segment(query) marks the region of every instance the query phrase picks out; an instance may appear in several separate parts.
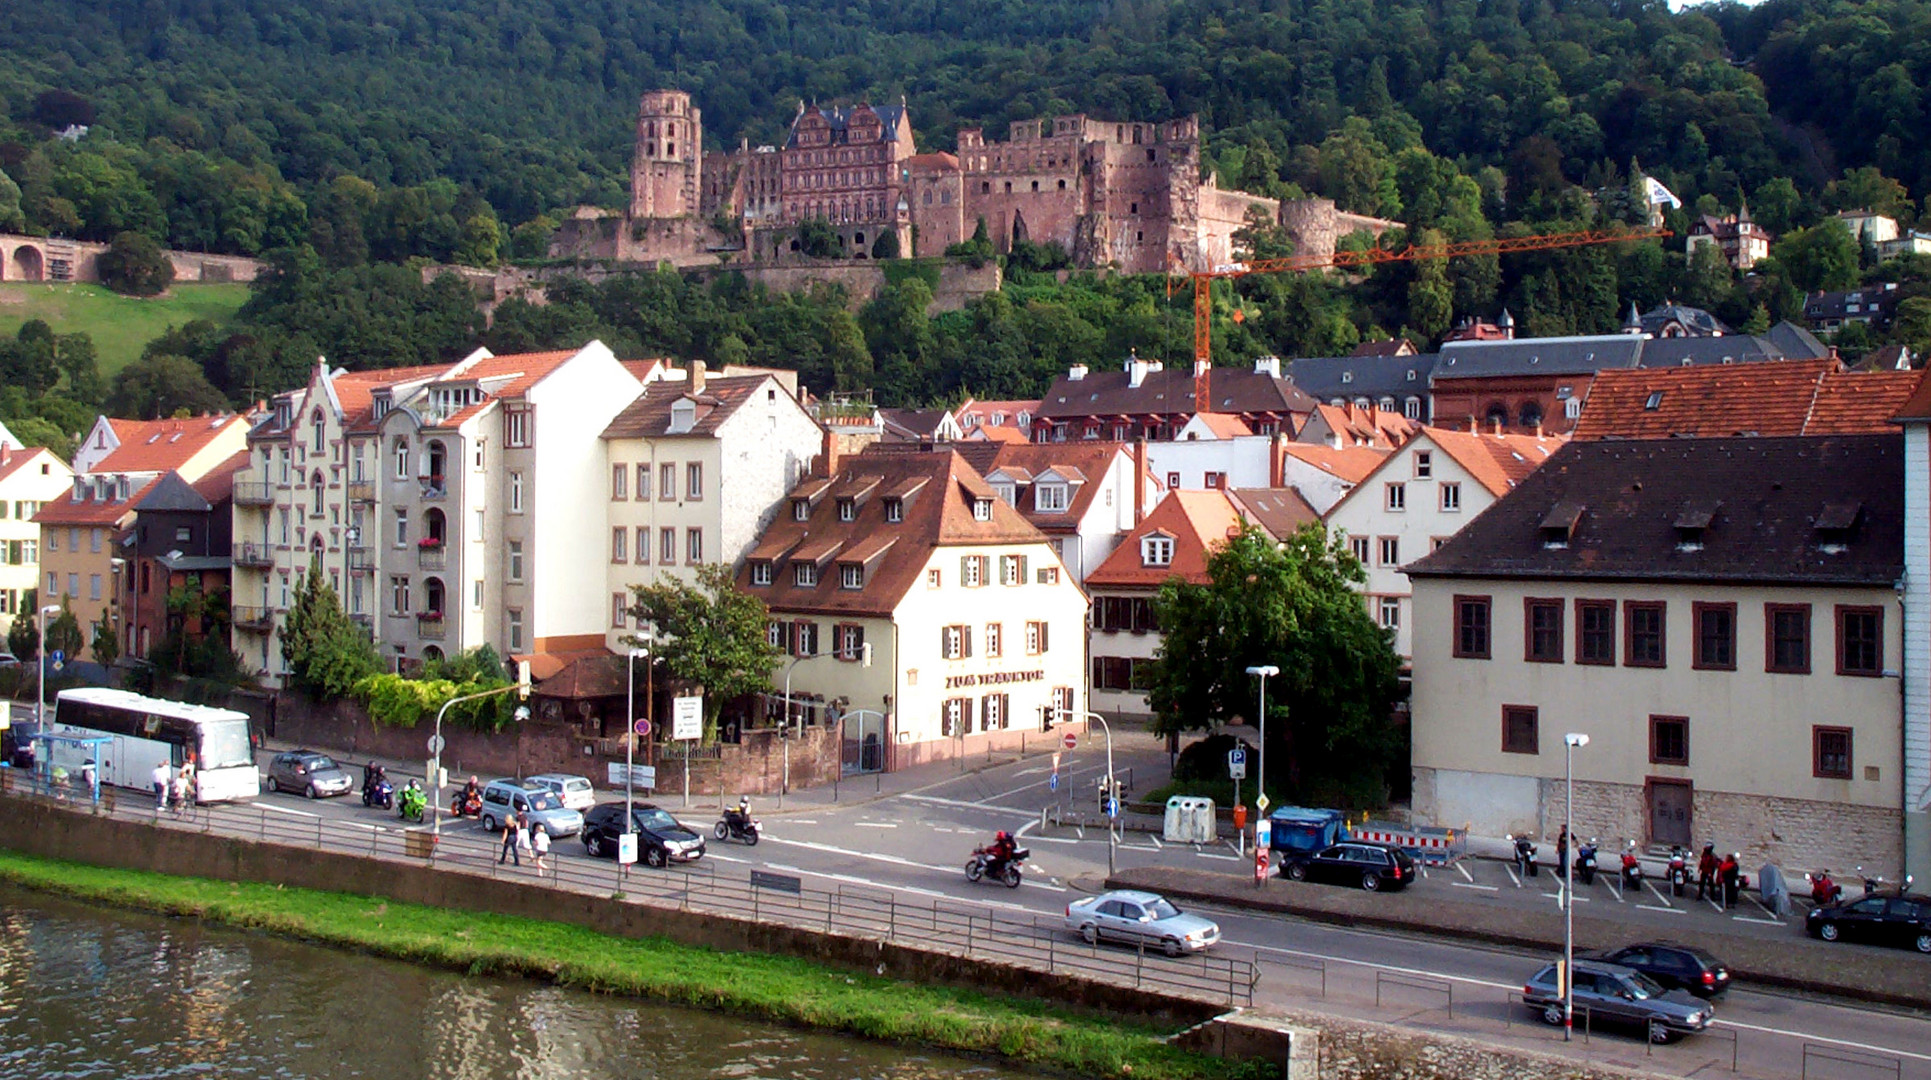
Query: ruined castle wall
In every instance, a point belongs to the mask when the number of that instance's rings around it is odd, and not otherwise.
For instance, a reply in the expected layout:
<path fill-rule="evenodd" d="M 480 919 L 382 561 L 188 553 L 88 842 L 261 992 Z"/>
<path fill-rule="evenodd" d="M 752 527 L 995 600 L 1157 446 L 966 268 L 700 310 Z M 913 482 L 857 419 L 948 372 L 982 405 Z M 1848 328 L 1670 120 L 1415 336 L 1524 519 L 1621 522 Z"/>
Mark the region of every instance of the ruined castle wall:
<path fill-rule="evenodd" d="M 1018 137 L 1009 142 L 963 147 L 960 151 L 963 197 L 960 229 L 969 237 L 981 216 L 987 221 L 989 235 L 998 250 L 1009 250 L 1017 228 L 1023 228 L 1023 237 L 1035 243 L 1056 243 L 1072 251 L 1078 218 L 1087 211 L 1090 194 L 1082 169 L 1082 145 L 1077 133 L 1041 137 L 1039 121 L 1018 121 L 1012 127 Z"/>
<path fill-rule="evenodd" d="M 968 239 L 977 219 L 966 215 L 965 180 L 960 171 L 916 170 L 909 175 L 906 196 L 915 228 L 916 250 L 902 249 L 905 255 L 940 255 L 951 245 Z"/>
<path fill-rule="evenodd" d="M 1234 261 L 1235 255 L 1233 234 L 1244 227 L 1250 210 L 1258 209 L 1273 221 L 1279 210 L 1278 200 L 1243 192 L 1222 190 L 1211 183 L 1201 185 L 1199 196 L 1199 222 L 1194 251 L 1199 265 L 1209 267 Z"/>
<path fill-rule="evenodd" d="M 634 145 L 630 215 L 633 219 L 672 218 L 694 214 L 700 206 L 702 186 L 702 131 L 700 110 L 692 106 L 689 95 L 678 91 L 654 91 L 641 96 Z"/>

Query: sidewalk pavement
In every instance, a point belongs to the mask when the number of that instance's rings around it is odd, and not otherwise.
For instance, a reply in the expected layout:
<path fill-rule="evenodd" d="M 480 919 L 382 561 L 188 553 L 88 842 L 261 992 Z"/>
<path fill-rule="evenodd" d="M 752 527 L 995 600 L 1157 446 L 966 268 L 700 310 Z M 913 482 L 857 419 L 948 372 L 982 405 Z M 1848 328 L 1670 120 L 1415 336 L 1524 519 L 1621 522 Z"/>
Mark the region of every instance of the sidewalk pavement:
<path fill-rule="evenodd" d="M 1531 911 L 1461 901 L 1435 893 L 1423 896 L 1406 891 L 1371 893 L 1333 886 L 1269 879 L 1264 887 L 1257 887 L 1252 876 L 1175 868 L 1127 868 L 1106 879 L 1103 887 L 1145 889 L 1173 897 L 1250 910 L 1280 913 L 1337 925 L 1400 930 L 1535 949 L 1561 950 L 1563 916 L 1554 904 Z M 1912 1008 L 1931 1008 L 1931 965 L 1910 952 L 1873 946 L 1836 945 L 1707 931 L 1696 932 L 1694 943 L 1721 958 L 1737 980 Z M 1611 949 L 1635 940 L 1654 939 L 1654 927 L 1578 910 L 1573 917 L 1576 950 Z"/>

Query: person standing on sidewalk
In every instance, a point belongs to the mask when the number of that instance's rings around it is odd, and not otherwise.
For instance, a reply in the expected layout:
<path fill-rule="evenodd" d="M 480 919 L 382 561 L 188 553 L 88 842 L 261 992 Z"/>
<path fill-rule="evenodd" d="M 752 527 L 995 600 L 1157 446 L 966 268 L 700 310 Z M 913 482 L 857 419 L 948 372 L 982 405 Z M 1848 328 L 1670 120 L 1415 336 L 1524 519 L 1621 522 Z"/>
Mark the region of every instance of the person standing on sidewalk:
<path fill-rule="evenodd" d="M 1719 868 L 1723 891 L 1723 905 L 1726 910 L 1735 907 L 1740 889 L 1740 853 L 1733 853 L 1724 857 Z"/>
<path fill-rule="evenodd" d="M 155 812 L 157 816 L 167 809 L 170 779 L 169 765 L 165 760 L 157 764 L 151 774 L 151 781 L 155 797 Z"/>
<path fill-rule="evenodd" d="M 510 817 L 503 822 L 503 839 L 498 861 L 500 865 L 512 858 L 516 860 L 516 866 L 521 866 L 519 847 L 517 840 L 518 825 L 518 817 L 513 812 Z"/>
<path fill-rule="evenodd" d="M 535 868 L 540 876 L 545 870 L 545 859 L 550 849 L 551 843 L 547 829 L 539 823 L 532 826 L 531 837 Z"/>
<path fill-rule="evenodd" d="M 1716 895 L 1716 878 L 1719 862 L 1714 852 L 1713 843 L 1706 843 L 1699 858 L 1698 869 L 1698 901 L 1704 900 L 1707 891 L 1712 898 Z"/>

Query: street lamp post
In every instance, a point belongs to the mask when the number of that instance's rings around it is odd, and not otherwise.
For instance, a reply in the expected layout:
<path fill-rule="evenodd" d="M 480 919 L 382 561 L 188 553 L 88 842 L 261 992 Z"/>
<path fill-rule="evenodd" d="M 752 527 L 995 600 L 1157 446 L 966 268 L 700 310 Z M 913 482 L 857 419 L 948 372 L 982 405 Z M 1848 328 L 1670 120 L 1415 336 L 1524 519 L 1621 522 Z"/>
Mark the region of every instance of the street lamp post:
<path fill-rule="evenodd" d="M 783 745 L 783 766 L 779 804 L 780 811 L 784 806 L 784 799 L 789 787 L 789 743 L 791 735 L 792 719 L 791 676 L 798 663 L 817 658 L 822 654 L 814 653 L 796 657 L 786 666 L 785 676 L 783 728 L 781 741 Z"/>
<path fill-rule="evenodd" d="M 45 719 L 44 715 L 45 705 L 44 687 L 46 676 L 47 643 L 46 638 L 46 619 L 48 615 L 58 613 L 63 609 L 58 605 L 49 605 L 38 608 L 39 624 L 39 676 L 37 682 L 37 696 L 35 716 L 36 724 L 44 730 Z"/>
<path fill-rule="evenodd" d="M 429 780 L 433 793 L 427 812 L 431 818 L 432 832 L 439 837 L 442 812 L 441 807 L 442 773 L 440 758 L 443 742 L 440 731 L 444 716 L 453 705 L 511 692 L 515 692 L 526 698 L 530 689 L 526 664 L 521 671 L 519 681 L 509 685 L 451 698 L 440 707 L 437 713 L 431 743 L 432 756 L 428 764 Z M 530 712 L 527 706 L 518 706 L 514 714 L 515 721 L 522 722 L 529 718 Z"/>
<path fill-rule="evenodd" d="M 1564 1041 L 1571 1040 L 1573 1025 L 1573 909 L 1574 861 L 1568 858 L 1565 850 L 1563 872 L 1565 880 L 1563 905 L 1564 911 Z M 1573 835 L 1573 753 L 1576 748 L 1588 746 L 1589 736 L 1584 733 L 1570 733 L 1565 735 L 1565 835 Z"/>
<path fill-rule="evenodd" d="M 633 647 L 628 650 L 627 677 L 627 699 L 626 720 L 628 727 L 626 734 L 626 765 L 625 834 L 633 833 L 633 795 L 634 747 L 637 734 L 634 701 L 634 674 L 635 662 L 640 658 L 649 658 L 649 648 Z"/>
<path fill-rule="evenodd" d="M 1266 749 L 1265 726 L 1267 713 L 1266 708 L 1266 681 L 1268 677 L 1279 675 L 1279 668 L 1275 665 L 1258 665 L 1245 668 L 1247 674 L 1258 676 L 1260 680 L 1259 691 L 1259 733 L 1258 774 L 1256 786 L 1257 795 L 1263 800 L 1265 796 L 1265 753 Z M 1263 814 L 1265 807 L 1256 807 Z"/>
<path fill-rule="evenodd" d="M 1117 801 L 1114 785 L 1113 749 L 1109 724 L 1099 713 L 1055 707 L 1052 712 L 1070 719 L 1077 716 L 1090 721 L 1098 721 L 1101 725 L 1105 736 L 1107 752 L 1106 791 L 1108 799 Z M 1114 828 L 1116 815 L 1109 815 L 1108 830 L 1109 877 L 1116 871 L 1115 862 L 1117 836 Z"/>
<path fill-rule="evenodd" d="M 343 564 L 341 606 L 345 614 L 349 614 L 349 594 L 351 590 L 350 576 L 353 572 L 351 561 L 351 552 L 354 546 L 358 544 L 361 536 L 361 531 L 358 526 L 351 524 L 345 528 L 343 536 Z"/>

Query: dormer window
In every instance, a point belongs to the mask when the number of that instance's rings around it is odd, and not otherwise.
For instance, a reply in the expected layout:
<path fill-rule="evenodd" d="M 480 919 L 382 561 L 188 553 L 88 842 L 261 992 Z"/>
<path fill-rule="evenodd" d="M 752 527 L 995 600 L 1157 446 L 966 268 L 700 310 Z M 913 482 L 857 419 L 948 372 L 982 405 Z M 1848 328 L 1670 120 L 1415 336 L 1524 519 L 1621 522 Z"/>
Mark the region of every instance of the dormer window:
<path fill-rule="evenodd" d="M 792 500 L 792 517 L 794 521 L 802 522 L 808 520 L 810 511 L 810 503 L 808 499 L 796 498 Z"/>
<path fill-rule="evenodd" d="M 751 583 L 755 586 L 767 586 L 771 584 L 773 579 L 773 564 L 769 561 L 756 561 L 751 564 Z"/>
<path fill-rule="evenodd" d="M 1566 549 L 1572 540 L 1584 508 L 1580 503 L 1560 502 L 1550 510 L 1540 524 L 1539 530 L 1543 548 L 1552 550 Z"/>
<path fill-rule="evenodd" d="M 682 434 L 690 432 L 695 424 L 696 403 L 690 397 L 681 397 L 672 402 L 670 423 L 668 429 L 669 434 Z"/>
<path fill-rule="evenodd" d="M 1677 538 L 1676 549 L 1681 552 L 1694 552 L 1704 549 L 1704 535 L 1711 522 L 1720 503 L 1713 500 L 1703 501 L 1692 500 L 1683 506 L 1673 523 Z"/>
<path fill-rule="evenodd" d="M 986 497 L 974 497 L 973 502 L 973 515 L 975 521 L 988 522 L 992 520 L 992 509 L 993 499 Z"/>
<path fill-rule="evenodd" d="M 883 501 L 885 520 L 890 523 L 903 522 L 903 500 L 894 496 Z"/>
<path fill-rule="evenodd" d="M 1034 489 L 1035 510 L 1044 513 L 1055 513 L 1064 512 L 1068 505 L 1068 486 L 1063 483 L 1040 483 Z"/>
<path fill-rule="evenodd" d="M 864 588 L 864 569 L 863 564 L 849 563 L 840 565 L 840 580 L 841 588 L 849 590 L 858 590 Z"/>
<path fill-rule="evenodd" d="M 837 512 L 838 520 L 842 522 L 851 522 L 855 520 L 856 514 L 856 501 L 849 497 L 842 497 L 837 500 Z"/>
<path fill-rule="evenodd" d="M 794 586 L 807 588 L 816 587 L 816 564 L 806 561 L 793 563 Z"/>
<path fill-rule="evenodd" d="M 1009 481 L 993 481 L 992 486 L 997 497 L 1009 505 L 1016 506 L 1016 485 Z"/>
<path fill-rule="evenodd" d="M 1850 538 L 1861 514 L 1861 501 L 1826 503 L 1814 523 L 1819 549 L 1825 553 L 1836 554 L 1847 550 Z"/>
<path fill-rule="evenodd" d="M 1143 537 L 1141 544 L 1143 566 L 1152 567 L 1162 567 L 1171 565 L 1174 549 L 1174 541 L 1172 537 L 1162 534 L 1156 533 Z"/>

